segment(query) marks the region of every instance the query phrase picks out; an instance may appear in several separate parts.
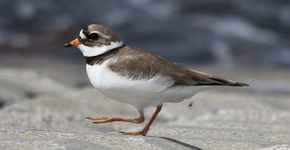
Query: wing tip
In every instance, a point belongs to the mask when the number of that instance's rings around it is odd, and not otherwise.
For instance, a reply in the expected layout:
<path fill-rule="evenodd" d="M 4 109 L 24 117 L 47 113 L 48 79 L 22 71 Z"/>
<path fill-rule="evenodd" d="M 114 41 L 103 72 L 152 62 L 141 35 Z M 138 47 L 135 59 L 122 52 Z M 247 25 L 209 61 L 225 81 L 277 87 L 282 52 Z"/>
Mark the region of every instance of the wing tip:
<path fill-rule="evenodd" d="M 231 83 L 230 86 L 238 86 L 245 87 L 249 87 L 249 84 L 237 82 L 233 82 L 235 83 Z"/>
<path fill-rule="evenodd" d="M 244 86 L 248 87 L 249 85 L 249 84 L 238 82 L 233 81 L 229 80 L 227 80 L 219 78 L 213 77 L 215 78 L 211 78 L 214 80 L 218 82 L 222 85 L 229 86 L 237 86 L 244 87 Z"/>

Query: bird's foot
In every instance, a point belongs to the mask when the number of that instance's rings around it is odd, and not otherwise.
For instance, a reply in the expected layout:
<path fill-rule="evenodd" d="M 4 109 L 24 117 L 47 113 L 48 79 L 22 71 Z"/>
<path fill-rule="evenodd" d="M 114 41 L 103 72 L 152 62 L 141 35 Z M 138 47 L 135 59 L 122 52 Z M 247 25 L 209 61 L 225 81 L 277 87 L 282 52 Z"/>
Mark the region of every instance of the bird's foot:
<path fill-rule="evenodd" d="M 127 135 L 142 136 L 146 136 L 146 135 L 148 131 L 149 130 L 140 130 L 142 131 L 132 132 L 125 132 L 121 131 L 118 133 L 122 134 Z"/>
<path fill-rule="evenodd" d="M 87 117 L 85 118 L 89 120 L 93 122 L 92 123 L 98 124 L 103 123 L 113 122 L 114 121 L 113 117 L 109 116 L 104 115 L 100 116 L 92 117 Z"/>
<path fill-rule="evenodd" d="M 86 117 L 86 119 L 88 119 L 92 121 L 92 123 L 97 124 L 112 122 L 125 122 L 136 123 L 138 124 L 144 122 L 144 120 L 145 120 L 143 115 L 138 118 L 134 119 L 128 118 L 117 118 L 109 116 L 103 115 L 102 116 L 92 117 Z"/>

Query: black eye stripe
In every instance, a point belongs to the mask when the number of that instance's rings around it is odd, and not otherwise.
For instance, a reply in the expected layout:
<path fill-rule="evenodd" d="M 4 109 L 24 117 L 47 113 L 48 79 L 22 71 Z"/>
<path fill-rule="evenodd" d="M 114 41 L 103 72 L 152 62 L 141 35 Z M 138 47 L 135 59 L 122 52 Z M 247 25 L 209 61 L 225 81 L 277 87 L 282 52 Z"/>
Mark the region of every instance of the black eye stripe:
<path fill-rule="evenodd" d="M 82 32 L 87 38 L 89 36 L 90 32 L 88 30 L 88 26 L 86 26 L 85 29 L 84 27 Z"/>
<path fill-rule="evenodd" d="M 99 38 L 99 35 L 96 33 L 92 33 L 87 36 L 89 39 L 93 39 L 94 40 Z"/>
<path fill-rule="evenodd" d="M 83 31 L 83 33 L 87 38 L 89 36 L 89 32 L 85 31 Z"/>

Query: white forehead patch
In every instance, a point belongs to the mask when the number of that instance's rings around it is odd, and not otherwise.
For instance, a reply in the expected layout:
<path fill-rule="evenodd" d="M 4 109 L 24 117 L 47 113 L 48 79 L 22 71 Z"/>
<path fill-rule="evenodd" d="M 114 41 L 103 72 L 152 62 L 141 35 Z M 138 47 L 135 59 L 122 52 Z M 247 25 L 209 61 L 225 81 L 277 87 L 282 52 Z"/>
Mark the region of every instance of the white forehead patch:
<path fill-rule="evenodd" d="M 81 38 L 82 39 L 86 39 L 86 37 L 83 33 L 83 30 L 81 30 L 79 34 L 79 35 Z"/>

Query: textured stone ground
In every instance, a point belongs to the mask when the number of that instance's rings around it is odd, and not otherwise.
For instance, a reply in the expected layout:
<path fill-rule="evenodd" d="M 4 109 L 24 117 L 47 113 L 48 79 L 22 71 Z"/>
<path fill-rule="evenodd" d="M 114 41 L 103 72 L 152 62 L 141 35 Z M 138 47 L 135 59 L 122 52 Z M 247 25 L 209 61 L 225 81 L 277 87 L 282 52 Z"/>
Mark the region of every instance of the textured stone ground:
<path fill-rule="evenodd" d="M 117 116 L 136 117 L 137 113 L 131 106 L 108 99 L 90 86 L 85 75 L 84 66 L 68 62 L 56 61 L 47 63 L 44 59 L 41 64 L 34 64 L 26 61 L 20 65 L 2 63 L 0 67 L 0 149 L 26 150 L 35 149 L 93 149 L 160 149 L 209 149 L 213 150 L 228 149 L 290 149 L 290 95 L 289 90 L 290 72 L 285 70 L 229 70 L 225 73 L 217 70 L 208 68 L 204 69 L 215 73 L 221 76 L 242 81 L 246 81 L 252 85 L 248 88 L 224 88 L 214 89 L 202 92 L 189 100 L 176 104 L 166 104 L 146 137 L 118 135 L 118 131 L 131 131 L 141 129 L 145 124 L 136 125 L 125 123 L 118 123 L 99 125 L 95 125 L 84 119 L 85 117 L 98 114 L 105 114 Z M 146 113 L 147 119 L 152 113 L 155 108 L 147 108 Z M 194 100 L 193 107 L 187 105 Z"/>

